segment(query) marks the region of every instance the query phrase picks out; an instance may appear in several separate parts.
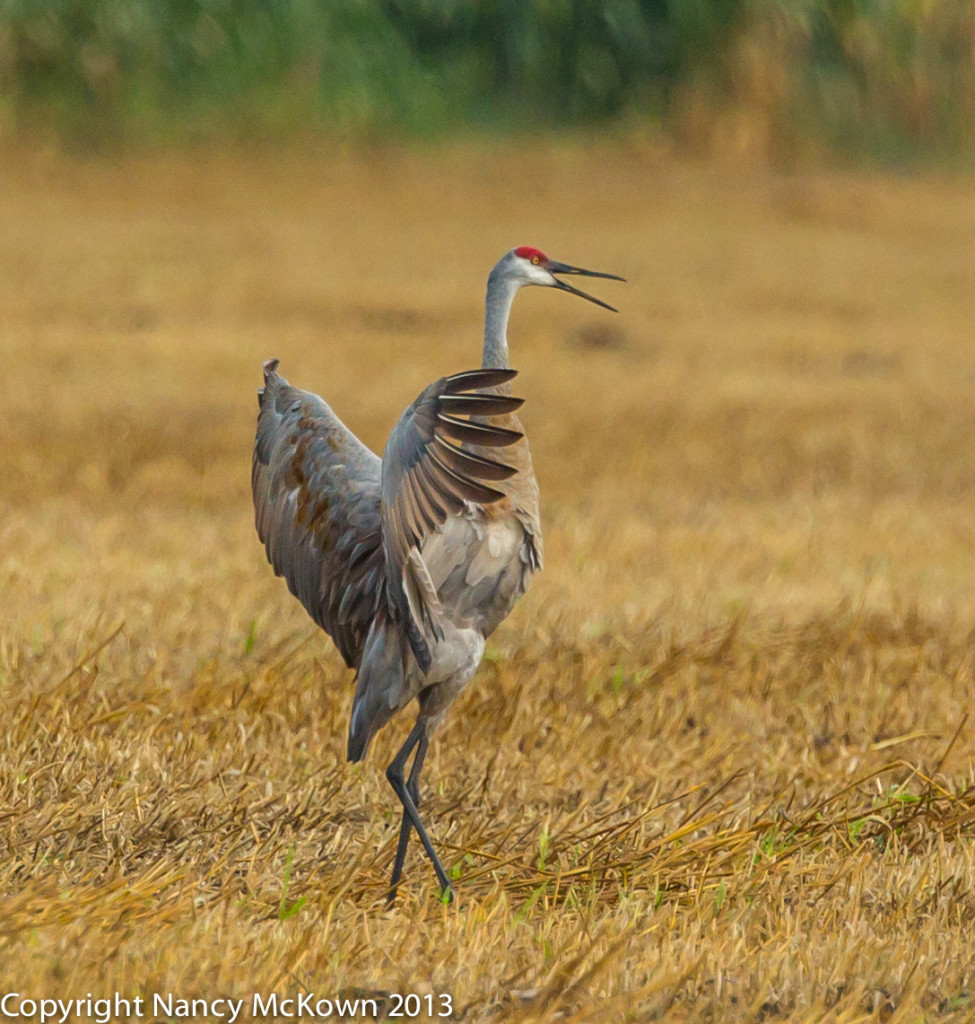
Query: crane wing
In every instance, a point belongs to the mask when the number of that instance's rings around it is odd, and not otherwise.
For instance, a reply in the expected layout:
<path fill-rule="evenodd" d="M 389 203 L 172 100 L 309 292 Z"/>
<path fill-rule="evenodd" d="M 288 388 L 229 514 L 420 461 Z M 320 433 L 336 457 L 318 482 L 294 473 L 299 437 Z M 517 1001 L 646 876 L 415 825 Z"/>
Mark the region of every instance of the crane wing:
<path fill-rule="evenodd" d="M 377 607 L 384 599 L 385 571 L 381 514 L 381 460 L 353 435 L 320 397 L 293 387 L 276 372 L 277 359 L 264 363 L 265 386 L 260 392 L 260 409 L 252 466 L 252 485 L 257 530 L 275 572 L 285 578 L 289 588 L 315 621 L 331 636 L 349 667 L 358 668 L 365 640 Z"/>
<path fill-rule="evenodd" d="M 504 395 L 486 394 L 481 391 L 510 381 L 517 373 L 503 368 L 467 371 L 438 380 L 425 389 L 405 411 L 390 436 L 382 462 L 382 532 L 385 551 L 390 613 L 404 628 L 413 653 L 423 671 L 428 671 L 432 661 L 426 637 L 442 638 L 440 601 L 421 554 L 424 540 L 451 515 L 460 512 L 466 503 L 489 504 L 506 496 L 491 484 L 510 478 L 518 469 L 489 457 L 462 449 L 456 442 L 476 444 L 482 448 L 495 448 L 515 444 L 523 434 L 468 418 L 509 414 L 521 406 L 523 400 Z"/>

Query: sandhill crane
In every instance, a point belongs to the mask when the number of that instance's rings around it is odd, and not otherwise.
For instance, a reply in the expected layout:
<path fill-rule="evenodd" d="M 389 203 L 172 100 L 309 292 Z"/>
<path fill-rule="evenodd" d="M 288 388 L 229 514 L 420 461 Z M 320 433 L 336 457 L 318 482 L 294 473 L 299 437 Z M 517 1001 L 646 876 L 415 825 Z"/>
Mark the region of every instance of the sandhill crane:
<path fill-rule="evenodd" d="M 511 397 L 506 327 L 515 293 L 525 285 L 556 287 L 613 310 L 555 275 L 624 279 L 551 261 L 539 249 L 524 246 L 505 253 L 488 277 L 482 369 L 445 376 L 426 388 L 401 416 L 380 459 L 350 432 L 320 397 L 293 387 L 277 373 L 278 360 L 266 361 L 252 468 L 257 530 L 272 566 L 357 674 L 346 753 L 350 761 L 362 760 L 375 733 L 416 697 L 420 706 L 415 724 L 385 773 L 404 808 L 388 898 L 395 900 L 411 829 L 415 828 L 447 899 L 453 888 L 418 814 L 420 774 L 431 733 L 475 673 L 488 636 L 508 614 L 542 564 L 538 490 L 528 446 L 515 412 L 522 400 Z M 416 750 L 408 776 L 405 765 Z"/>

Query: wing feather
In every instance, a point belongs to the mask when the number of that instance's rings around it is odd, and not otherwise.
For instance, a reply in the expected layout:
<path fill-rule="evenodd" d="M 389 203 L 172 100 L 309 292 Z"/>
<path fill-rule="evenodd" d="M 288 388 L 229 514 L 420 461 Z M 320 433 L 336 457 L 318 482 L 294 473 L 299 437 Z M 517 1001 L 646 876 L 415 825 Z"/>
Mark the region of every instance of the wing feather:
<path fill-rule="evenodd" d="M 456 474 L 471 476 L 475 476 L 483 480 L 500 481 L 508 479 L 517 472 L 516 468 L 462 449 L 448 443 L 439 435 L 435 435 L 433 442 L 437 459 Z"/>
<path fill-rule="evenodd" d="M 445 379 L 444 394 L 450 394 L 498 386 L 509 382 L 517 376 L 518 371 L 508 368 L 481 368 L 473 370 L 458 372 Z"/>
<path fill-rule="evenodd" d="M 252 467 L 252 485 L 257 531 L 265 546 L 269 562 L 313 618 L 332 637 L 348 666 L 358 667 L 365 640 L 376 609 L 385 601 L 385 563 L 382 544 L 381 492 L 381 461 L 340 422 L 323 399 L 291 386 L 276 372 L 277 360 L 266 362 Z"/>
<path fill-rule="evenodd" d="M 382 463 L 383 544 L 385 549 L 389 607 L 394 619 L 405 625 L 410 646 L 421 668 L 426 672 L 432 663 L 427 637 L 439 638 L 439 601 L 420 553 L 425 539 L 451 515 L 461 511 L 465 503 L 490 504 L 506 495 L 488 483 L 509 479 L 517 470 L 485 455 L 465 451 L 450 442 L 474 439 L 482 449 L 504 447 L 522 438 L 520 432 L 457 418 L 466 415 L 503 415 L 521 407 L 521 400 L 505 395 L 481 394 L 479 390 L 511 381 L 516 371 L 491 369 L 470 371 L 440 379 L 429 386 L 404 413 L 388 440 Z"/>
<path fill-rule="evenodd" d="M 505 497 L 493 484 L 509 479 L 517 469 L 484 453 L 520 441 L 521 432 L 462 417 L 506 415 L 521 406 L 521 399 L 481 391 L 509 382 L 516 371 L 494 369 L 469 371 L 440 379 L 425 389 L 404 413 L 390 437 L 382 460 L 366 448 L 319 397 L 291 386 L 278 374 L 276 360 L 266 363 L 252 468 L 256 526 L 271 564 L 314 619 L 332 637 L 349 666 L 358 668 L 370 628 L 380 609 L 398 623 L 422 671 L 430 670 L 430 642 L 442 637 L 440 602 L 421 553 L 425 540 L 467 503 L 489 504 Z M 479 452 L 462 449 L 458 443 L 476 442 Z"/>
<path fill-rule="evenodd" d="M 505 395 L 485 394 L 444 394 L 440 396 L 440 407 L 449 414 L 455 415 L 460 414 L 486 416 L 510 414 L 520 408 L 524 400 Z"/>
<path fill-rule="evenodd" d="M 442 411 L 438 416 L 439 433 L 454 440 L 476 444 L 484 443 L 492 447 L 511 445 L 522 439 L 523 435 L 520 431 L 512 430 L 460 419 Z"/>

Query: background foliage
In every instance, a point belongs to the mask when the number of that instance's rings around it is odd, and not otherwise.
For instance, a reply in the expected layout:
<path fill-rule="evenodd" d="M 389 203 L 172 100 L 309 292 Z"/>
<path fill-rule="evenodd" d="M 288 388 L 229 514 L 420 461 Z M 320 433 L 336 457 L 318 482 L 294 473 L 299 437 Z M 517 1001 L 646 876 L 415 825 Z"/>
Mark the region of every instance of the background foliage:
<path fill-rule="evenodd" d="M 88 141 L 145 136 L 212 137 L 316 130 L 333 135 L 444 134 L 465 126 L 497 130 L 530 125 L 573 126 L 622 116 L 652 119 L 694 144 L 710 144 L 731 109 L 776 153 L 811 144 L 894 155 L 911 150 L 959 151 L 972 144 L 975 115 L 975 11 L 966 0 L 541 0 L 121 0 L 0 0 L 0 128 L 8 132 L 51 131 Z"/>

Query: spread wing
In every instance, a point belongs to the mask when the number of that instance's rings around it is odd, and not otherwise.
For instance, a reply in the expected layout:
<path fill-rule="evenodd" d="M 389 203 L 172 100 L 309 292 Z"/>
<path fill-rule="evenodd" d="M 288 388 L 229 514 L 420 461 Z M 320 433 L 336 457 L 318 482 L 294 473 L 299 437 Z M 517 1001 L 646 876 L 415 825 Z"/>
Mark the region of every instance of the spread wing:
<path fill-rule="evenodd" d="M 458 442 L 490 449 L 515 444 L 523 434 L 467 418 L 506 415 L 521 406 L 522 399 L 478 392 L 511 380 L 517 371 L 492 369 L 470 371 L 442 378 L 425 389 L 403 414 L 388 440 L 383 461 L 366 448 L 319 397 L 289 385 L 276 371 L 277 359 L 266 362 L 252 467 L 252 485 L 257 530 L 273 568 L 314 619 L 332 638 L 349 666 L 359 668 L 366 639 L 377 612 L 383 607 L 402 629 L 423 672 L 432 664 L 428 640 L 442 637 L 440 602 L 420 552 L 426 538 L 468 502 L 487 505 L 505 496 L 490 484 L 510 478 L 518 469 L 459 446 Z"/>
<path fill-rule="evenodd" d="M 490 484 L 510 478 L 518 468 L 459 447 L 456 441 L 489 449 L 515 444 L 523 434 L 464 417 L 505 415 L 519 408 L 523 400 L 479 391 L 510 381 L 517 371 L 496 369 L 469 371 L 442 378 L 425 389 L 404 413 L 391 434 L 382 460 L 382 532 L 386 558 L 389 608 L 393 618 L 403 626 L 417 662 L 425 672 L 432 664 L 427 637 L 442 638 L 440 602 L 421 555 L 424 540 L 451 515 L 460 512 L 466 503 L 489 504 L 504 497 L 504 493 Z"/>
<path fill-rule="evenodd" d="M 315 621 L 331 636 L 349 667 L 358 668 L 367 634 L 378 605 L 385 600 L 385 568 L 381 511 L 381 460 L 353 435 L 320 397 L 293 387 L 276 373 L 277 359 L 264 363 L 265 386 L 260 392 L 260 409 L 252 466 L 252 485 L 257 530 L 275 572 L 285 578 L 289 588 Z"/>

